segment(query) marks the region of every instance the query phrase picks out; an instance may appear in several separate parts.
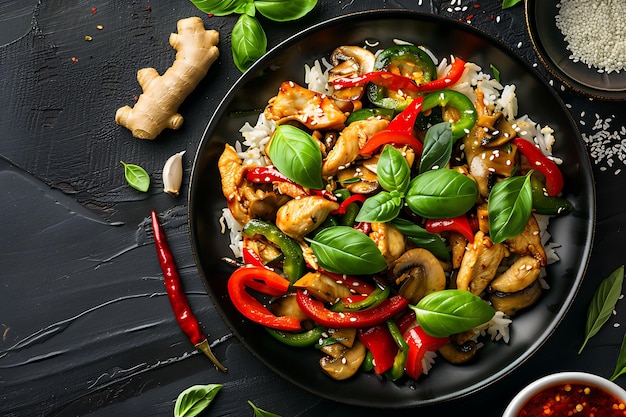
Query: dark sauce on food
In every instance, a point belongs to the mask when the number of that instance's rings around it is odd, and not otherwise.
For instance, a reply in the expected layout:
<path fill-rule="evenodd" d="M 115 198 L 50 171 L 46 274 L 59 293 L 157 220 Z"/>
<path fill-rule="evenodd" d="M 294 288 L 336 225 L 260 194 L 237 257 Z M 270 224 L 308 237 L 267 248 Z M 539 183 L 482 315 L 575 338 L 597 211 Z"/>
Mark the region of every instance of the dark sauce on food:
<path fill-rule="evenodd" d="M 614 396 L 595 386 L 574 383 L 557 385 L 545 389 L 529 399 L 518 414 L 518 417 L 563 417 L 567 416 L 586 417 L 621 417 L 626 416 L 626 404 Z"/>

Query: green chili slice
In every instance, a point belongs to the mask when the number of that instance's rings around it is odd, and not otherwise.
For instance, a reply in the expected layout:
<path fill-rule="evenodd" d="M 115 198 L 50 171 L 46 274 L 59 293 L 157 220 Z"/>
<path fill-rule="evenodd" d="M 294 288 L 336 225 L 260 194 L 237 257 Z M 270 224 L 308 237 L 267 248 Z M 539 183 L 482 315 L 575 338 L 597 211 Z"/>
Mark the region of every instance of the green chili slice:
<path fill-rule="evenodd" d="M 276 339 L 285 344 L 294 347 L 308 347 L 316 344 L 327 330 L 327 327 L 319 326 L 306 331 L 297 333 L 275 330 L 276 329 L 265 328 L 268 333 Z"/>
<path fill-rule="evenodd" d="M 439 107 L 444 107 L 448 106 L 456 108 L 459 114 L 459 121 L 452 122 L 451 126 L 453 139 L 456 140 L 468 134 L 475 124 L 477 120 L 477 113 L 473 104 L 469 98 L 463 94 L 452 90 L 443 90 L 438 92 L 432 93 L 426 96 L 422 104 L 422 112 Z"/>

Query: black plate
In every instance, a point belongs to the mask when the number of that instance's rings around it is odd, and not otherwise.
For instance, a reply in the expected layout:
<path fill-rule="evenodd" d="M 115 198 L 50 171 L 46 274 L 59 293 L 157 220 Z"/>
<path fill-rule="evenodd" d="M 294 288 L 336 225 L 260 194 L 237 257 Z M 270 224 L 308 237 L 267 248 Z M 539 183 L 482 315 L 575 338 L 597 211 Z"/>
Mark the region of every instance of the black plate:
<path fill-rule="evenodd" d="M 555 18 L 559 12 L 557 6 L 560 0 L 526 0 L 525 5 L 527 26 L 533 47 L 543 64 L 550 72 L 555 77 L 565 85 L 578 92 L 595 98 L 611 100 L 626 100 L 626 71 L 606 73 L 599 73 L 596 69 L 581 62 L 575 62 L 568 57 L 572 54 L 567 48 L 567 44 L 561 31 L 557 28 Z"/>
<path fill-rule="evenodd" d="M 549 87 L 520 59 L 496 40 L 463 24 L 437 16 L 416 12 L 387 10 L 353 14 L 324 22 L 289 39 L 271 51 L 238 80 L 209 123 L 196 155 L 189 193 L 189 213 L 191 240 L 197 263 L 208 292 L 224 320 L 240 340 L 261 362 L 292 383 L 319 396 L 345 403 L 383 408 L 403 408 L 435 403 L 466 395 L 492 384 L 520 365 L 544 343 L 566 313 L 582 280 L 590 253 L 594 224 L 595 199 L 591 169 L 580 135 L 563 104 Z M 554 221 L 550 228 L 555 240 L 564 244 L 558 251 L 562 261 L 548 268 L 551 289 L 534 308 L 514 319 L 511 343 L 489 343 L 480 351 L 478 360 L 466 366 L 452 366 L 439 359 L 429 375 L 414 383 L 408 381 L 398 384 L 383 381 L 372 374 L 362 374 L 350 380 L 339 382 L 330 379 L 318 367 L 319 353 L 314 349 L 300 350 L 288 347 L 273 339 L 260 327 L 244 319 L 229 302 L 227 291 L 227 279 L 232 270 L 219 259 L 224 256 L 233 256 L 228 247 L 228 238 L 221 233 L 219 219 L 226 203 L 221 192 L 217 162 L 226 142 L 231 143 L 240 138 L 239 130 L 245 121 L 255 122 L 258 115 L 234 117 L 233 113 L 265 107 L 268 99 L 276 94 L 282 80 L 304 83 L 304 63 L 312 64 L 315 59 L 328 56 L 335 47 L 345 44 L 363 44 L 364 40 L 380 40 L 382 45 L 389 45 L 395 37 L 426 45 L 440 58 L 453 54 L 477 63 L 488 72 L 491 63 L 500 70 L 505 82 L 516 84 L 521 114 L 527 113 L 544 126 L 547 122 L 557 131 L 558 145 L 555 152 L 564 159 L 563 170 L 566 181 L 565 193 L 577 210 L 574 214 Z"/>

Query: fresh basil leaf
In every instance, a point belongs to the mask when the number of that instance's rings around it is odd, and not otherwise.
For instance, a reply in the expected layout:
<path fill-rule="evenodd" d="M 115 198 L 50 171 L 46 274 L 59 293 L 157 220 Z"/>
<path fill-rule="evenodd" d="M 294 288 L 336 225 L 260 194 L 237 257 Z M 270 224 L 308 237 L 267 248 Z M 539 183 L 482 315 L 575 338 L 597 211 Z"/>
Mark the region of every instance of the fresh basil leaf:
<path fill-rule="evenodd" d="M 616 365 L 615 369 L 612 376 L 610 378 L 611 381 L 614 381 L 618 377 L 626 372 L 626 335 L 625 333 L 621 346 L 620 351 Z"/>
<path fill-rule="evenodd" d="M 432 253 L 438 258 L 444 260 L 450 260 L 450 254 L 443 239 L 439 235 L 429 232 L 411 221 L 400 218 L 396 218 L 390 222 L 396 228 L 419 247 L 429 250 Z"/>
<path fill-rule="evenodd" d="M 317 234 L 313 239 L 307 239 L 320 267 L 330 272 L 352 275 L 372 274 L 384 270 L 386 266 L 385 259 L 373 240 L 363 233 L 349 226 L 338 226 L 325 229 Z"/>
<path fill-rule="evenodd" d="M 208 14 L 211 14 L 217 16 L 225 16 L 234 13 L 240 13 L 251 0 L 190 0 L 198 9 Z"/>
<path fill-rule="evenodd" d="M 424 145 L 419 168 L 419 173 L 423 173 L 430 170 L 435 169 L 445 168 L 450 160 L 454 142 L 452 137 L 451 124 L 448 122 L 441 122 L 429 128 L 425 136 Z"/>
<path fill-rule="evenodd" d="M 355 219 L 356 222 L 388 222 L 398 216 L 402 206 L 402 199 L 394 196 L 390 193 L 382 191 L 367 199 L 359 211 Z"/>
<path fill-rule="evenodd" d="M 263 410 L 254 405 L 251 401 L 248 401 L 248 404 L 253 408 L 254 412 L 254 417 L 281 417 L 280 415 Z"/>
<path fill-rule="evenodd" d="M 281 22 L 299 19 L 311 11 L 317 5 L 317 0 L 255 0 L 254 4 L 256 8 L 262 15 L 271 20 Z"/>
<path fill-rule="evenodd" d="M 488 206 L 488 214 L 491 240 L 495 243 L 500 243 L 519 234 L 524 230 L 532 211 L 532 192 L 530 180 L 531 171 L 526 176 L 520 176 L 510 177 L 495 184 L 489 195 Z"/>
<path fill-rule="evenodd" d="M 231 35 L 231 46 L 234 63 L 241 72 L 245 72 L 255 61 L 265 54 L 267 47 L 267 40 L 266 35 L 261 25 L 257 19 L 247 14 L 241 14 L 234 26 Z"/>
<path fill-rule="evenodd" d="M 439 169 L 427 171 L 415 177 L 411 182 L 405 198 L 406 204 L 416 214 L 426 218 L 453 218 L 465 213 L 473 207 L 478 196 L 478 188 L 474 180 L 456 171 L 448 169 Z"/>
<path fill-rule="evenodd" d="M 391 145 L 386 145 L 383 150 L 378 161 L 376 171 L 379 183 L 384 190 L 391 191 L 397 191 L 404 195 L 409 187 L 410 181 L 410 168 L 408 163 L 400 151 Z"/>
<path fill-rule="evenodd" d="M 510 8 L 511 7 L 521 2 L 523 0 L 503 0 L 502 5 L 502 9 Z"/>
<path fill-rule="evenodd" d="M 624 277 L 624 264 L 615 270 L 606 278 L 601 281 L 594 294 L 590 305 L 588 309 L 585 333 L 585 338 L 581 347 L 578 353 L 580 354 L 591 337 L 595 335 L 607 321 L 610 317 L 621 294 Z"/>
<path fill-rule="evenodd" d="M 197 415 L 207 408 L 211 403 L 223 385 L 219 384 L 209 384 L 207 385 L 195 385 L 188 388 L 179 394 L 174 407 L 174 417 L 192 417 Z"/>
<path fill-rule="evenodd" d="M 279 171 L 293 181 L 307 188 L 322 189 L 324 186 L 321 174 L 322 160 L 322 155 L 318 146 L 310 135 L 299 128 L 289 125 L 279 125 L 276 129 L 272 137 L 269 148 L 269 155 L 272 162 Z"/>
<path fill-rule="evenodd" d="M 451 289 L 431 293 L 424 297 L 414 306 L 410 306 L 415 312 L 418 323 L 426 333 L 434 337 L 444 337 L 470 330 L 489 321 L 495 314 L 495 310 L 481 298 L 468 291 Z"/>
<path fill-rule="evenodd" d="M 133 164 L 128 164 L 122 161 L 120 161 L 124 168 L 124 172 L 125 178 L 128 184 L 132 187 L 138 190 L 143 192 L 147 192 L 150 184 L 150 178 L 148 173 L 141 167 L 137 165 Z"/>

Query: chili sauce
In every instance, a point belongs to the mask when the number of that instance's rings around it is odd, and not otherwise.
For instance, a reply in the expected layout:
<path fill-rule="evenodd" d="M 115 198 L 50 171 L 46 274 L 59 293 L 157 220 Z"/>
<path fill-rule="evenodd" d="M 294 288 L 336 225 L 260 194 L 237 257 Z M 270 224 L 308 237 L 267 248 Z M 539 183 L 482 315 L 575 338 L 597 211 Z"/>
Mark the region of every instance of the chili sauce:
<path fill-rule="evenodd" d="M 589 417 L 611 417 L 626 416 L 626 404 L 617 398 L 598 387 L 577 383 L 565 383 L 546 388 L 529 399 L 517 415 L 517 417 L 561 417 L 566 416 Z"/>

